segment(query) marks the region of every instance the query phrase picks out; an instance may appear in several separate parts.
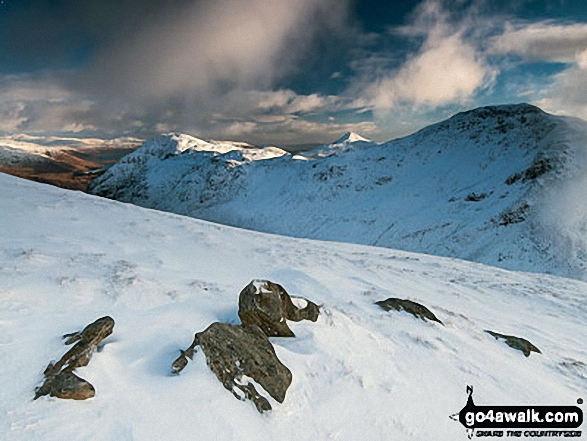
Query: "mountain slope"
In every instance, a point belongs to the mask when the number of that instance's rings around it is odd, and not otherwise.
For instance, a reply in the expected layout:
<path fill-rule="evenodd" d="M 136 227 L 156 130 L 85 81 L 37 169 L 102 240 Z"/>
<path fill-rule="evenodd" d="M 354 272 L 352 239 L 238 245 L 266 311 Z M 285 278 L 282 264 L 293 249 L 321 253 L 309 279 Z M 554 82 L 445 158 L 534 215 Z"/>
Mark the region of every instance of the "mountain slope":
<path fill-rule="evenodd" d="M 463 426 L 448 417 L 465 406 L 465 385 L 474 385 L 477 404 L 522 405 L 572 405 L 584 395 L 587 372 L 586 283 L 558 277 L 512 272 L 457 260 L 356 245 L 316 242 L 245 231 L 131 206 L 0 175 L 0 240 L 0 383 L 0 439 L 10 441 L 51 440 L 140 441 L 177 439 L 224 440 L 450 440 L 467 439 Z M 270 415 L 259 415 L 251 402 L 238 402 L 213 376 L 200 351 L 180 376 L 169 376 L 170 363 L 198 332 L 214 321 L 237 323 L 237 293 L 253 278 L 267 278 L 283 285 L 293 295 L 302 295 L 324 306 L 317 322 L 290 323 L 297 338 L 271 338 L 279 358 L 291 369 L 294 379 L 283 404 L 274 403 Z M 83 403 L 44 397 L 32 402 L 34 387 L 39 385 L 46 364 L 66 352 L 60 335 L 77 330 L 104 314 L 112 316 L 117 324 L 104 346 L 78 374 L 96 386 L 96 397 Z M 429 307 L 445 325 L 421 321 L 405 313 L 385 312 L 372 303 L 390 297 L 410 298 Z M 543 352 L 526 357 L 485 333 L 485 329 L 526 337 Z"/>
<path fill-rule="evenodd" d="M 522 104 L 482 108 L 460 114 L 408 137 L 382 144 L 344 141 L 305 155 L 285 156 L 263 161 L 252 161 L 230 154 L 223 155 L 201 152 L 173 155 L 163 158 L 151 155 L 146 145 L 121 161 L 91 185 L 91 193 L 135 204 L 245 228 L 293 236 L 359 243 L 461 258 L 512 269 L 552 273 L 582 278 L 587 264 L 587 211 L 578 201 L 587 181 L 587 122 L 550 115 L 533 106 Z"/>
<path fill-rule="evenodd" d="M 107 140 L 92 138 L 65 138 L 49 136 L 12 135 L 0 137 L 0 171 L 5 173 L 39 182 L 48 183 L 65 188 L 80 190 L 85 190 L 89 182 L 104 167 L 111 164 L 130 152 L 139 145 L 139 140 L 131 138 L 116 138 Z"/>

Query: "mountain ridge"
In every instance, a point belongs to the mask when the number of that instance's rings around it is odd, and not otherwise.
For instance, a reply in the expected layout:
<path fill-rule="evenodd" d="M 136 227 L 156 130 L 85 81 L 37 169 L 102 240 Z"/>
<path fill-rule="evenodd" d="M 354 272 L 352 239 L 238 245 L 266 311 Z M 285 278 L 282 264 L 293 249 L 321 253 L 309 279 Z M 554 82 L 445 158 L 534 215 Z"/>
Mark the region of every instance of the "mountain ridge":
<path fill-rule="evenodd" d="M 230 152 L 225 154 L 200 152 L 164 159 L 152 158 L 139 148 L 90 185 L 93 194 L 234 226 L 266 232 L 307 238 L 358 243 L 466 259 L 509 269 L 540 272 L 584 278 L 587 259 L 587 240 L 582 230 L 587 221 L 585 210 L 577 211 L 569 197 L 559 197 L 579 192 L 587 167 L 587 122 L 548 114 L 529 104 L 484 107 L 463 112 L 406 137 L 382 143 L 360 141 L 350 148 L 250 160 Z M 564 219 L 557 219 L 557 213 L 567 213 Z"/>

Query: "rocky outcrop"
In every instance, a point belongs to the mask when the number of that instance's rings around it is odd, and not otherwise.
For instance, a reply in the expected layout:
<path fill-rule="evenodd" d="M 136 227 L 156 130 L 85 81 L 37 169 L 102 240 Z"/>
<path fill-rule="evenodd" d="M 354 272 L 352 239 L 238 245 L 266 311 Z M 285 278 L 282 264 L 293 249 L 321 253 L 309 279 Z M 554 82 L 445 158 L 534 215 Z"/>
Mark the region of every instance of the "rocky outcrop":
<path fill-rule="evenodd" d="M 493 331 L 486 330 L 486 332 L 492 336 L 496 339 L 503 339 L 507 345 L 514 349 L 521 351 L 526 357 L 529 357 L 531 352 L 542 353 L 539 349 L 526 339 L 510 335 L 501 334 Z"/>
<path fill-rule="evenodd" d="M 395 310 L 398 311 L 405 311 L 425 321 L 434 321 L 443 324 L 428 308 L 418 303 L 405 299 L 393 298 L 389 298 L 385 300 L 376 302 L 374 303 L 387 311 Z"/>
<path fill-rule="evenodd" d="M 83 400 L 94 397 L 95 393 L 94 387 L 87 381 L 70 372 L 62 371 L 59 374 L 47 377 L 44 383 L 36 392 L 35 399 L 41 396 L 48 395 L 58 398 L 66 399 Z"/>
<path fill-rule="evenodd" d="M 187 366 L 188 359 L 192 359 L 197 347 L 201 347 L 209 366 L 226 389 L 232 392 L 235 397 L 241 400 L 249 399 L 253 402 L 260 413 L 273 409 L 268 400 L 257 391 L 252 380 L 259 385 L 273 398 L 280 403 L 284 401 L 286 392 L 292 380 L 292 374 L 287 367 L 280 362 L 268 337 L 294 337 L 285 320 L 301 321 L 307 319 L 315 322 L 319 314 L 319 306 L 306 299 L 296 298 L 303 306 L 296 306 L 289 295 L 282 286 L 266 280 L 254 280 L 241 291 L 239 298 L 239 316 L 243 324 L 235 325 L 223 323 L 213 323 L 204 332 L 196 333 L 192 344 L 185 350 L 180 350 L 181 354 L 172 364 L 172 372 L 178 374 Z"/>
<path fill-rule="evenodd" d="M 248 399 L 254 403 L 258 411 L 262 413 L 272 408 L 268 400 L 259 393 L 249 378 L 257 383 L 273 398 L 280 403 L 284 401 L 286 392 L 292 380 L 292 375 L 288 368 L 280 362 L 276 355 L 273 347 L 267 337 L 259 327 L 254 325 L 232 325 L 218 322 L 212 324 L 204 331 L 196 334 L 192 345 L 182 353 L 172 366 L 173 372 L 178 373 L 187 365 L 187 358 L 192 358 L 197 346 L 201 347 L 210 368 L 225 388 L 233 393 L 235 397 L 241 400 Z"/>
<path fill-rule="evenodd" d="M 37 388 L 34 399 L 47 395 L 62 398 L 81 400 L 93 397 L 96 391 L 90 383 L 76 376 L 73 372 L 76 368 L 86 366 L 89 362 L 98 345 L 113 332 L 114 321 L 111 317 L 105 316 L 86 326 L 83 330 L 64 335 L 66 345 L 76 343 L 58 362 L 49 364 L 44 372 L 45 381 L 43 385 Z"/>
<path fill-rule="evenodd" d="M 316 321 L 319 314 L 319 306 L 306 299 L 299 299 L 305 306 L 299 309 L 292 301 L 291 297 L 282 286 L 266 280 L 254 280 L 242 290 L 239 296 L 239 317 L 244 325 L 257 325 L 268 337 L 294 337 L 295 335 L 288 326 L 286 320 L 298 321 L 307 320 Z"/>

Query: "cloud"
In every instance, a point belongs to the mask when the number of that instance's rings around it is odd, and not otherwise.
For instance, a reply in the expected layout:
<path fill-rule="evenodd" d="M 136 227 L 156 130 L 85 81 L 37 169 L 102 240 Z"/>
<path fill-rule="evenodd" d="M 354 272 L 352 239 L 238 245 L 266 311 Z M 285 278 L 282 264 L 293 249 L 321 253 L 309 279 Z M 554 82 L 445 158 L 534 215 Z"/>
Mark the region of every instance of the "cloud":
<path fill-rule="evenodd" d="M 304 144 L 317 144 L 333 141 L 346 132 L 356 132 L 368 138 L 379 133 L 376 124 L 370 121 L 366 121 L 354 123 L 342 122 L 319 122 L 292 116 L 274 122 L 268 121 L 231 122 L 217 127 L 223 134 L 231 132 L 236 139 L 242 139 L 243 134 L 258 133 L 255 142 L 259 144 L 297 145 Z"/>
<path fill-rule="evenodd" d="M 203 137 L 228 138 L 258 143 L 295 144 L 329 141 L 350 130 L 379 139 L 402 135 L 487 98 L 494 99 L 493 86 L 501 90 L 500 100 L 520 97 L 519 82 L 528 93 L 523 99 L 533 102 L 552 112 L 586 116 L 587 24 L 549 21 L 527 22 L 493 14 L 482 6 L 491 4 L 483 0 L 462 1 L 428 0 L 420 3 L 404 25 L 391 28 L 386 33 L 361 32 L 348 16 L 353 0 L 141 0 L 61 1 L 58 9 L 51 0 L 41 0 L 19 10 L 19 20 L 0 22 L 0 61 L 19 65 L 18 56 L 41 63 L 49 53 L 57 53 L 57 61 L 69 59 L 75 68 L 57 70 L 49 63 L 41 73 L 0 76 L 0 132 L 78 132 L 93 135 L 132 135 L 147 137 L 163 131 L 181 131 Z M 564 63 L 568 66 L 557 74 L 519 71 L 510 76 L 510 69 L 533 61 Z M 329 60 L 337 58 L 330 71 L 307 72 L 310 61 L 323 56 Z M 304 94 L 292 86 L 310 78 L 303 86 Z M 37 26 L 23 26 L 21 22 L 33 21 Z M 83 50 L 91 40 L 92 50 Z M 75 62 L 81 52 L 83 62 Z M 324 91 L 340 91 L 335 96 Z"/>
<path fill-rule="evenodd" d="M 167 11 L 161 18 L 146 21 L 132 36 L 104 49 L 95 59 L 88 79 L 100 88 L 99 92 L 114 96 L 130 94 L 134 97 L 161 99 L 176 95 L 194 94 L 206 98 L 233 88 L 270 87 L 275 81 L 295 68 L 295 64 L 321 29 L 332 29 L 344 20 L 348 2 L 333 0 L 219 0 L 186 3 L 171 13 Z M 82 78 L 82 85 L 87 84 L 86 78 Z"/>
<path fill-rule="evenodd" d="M 337 96 L 313 94 L 305 95 L 298 94 L 287 88 L 273 91 L 259 91 L 253 90 L 241 91 L 237 90 L 227 93 L 206 125 L 206 133 L 211 137 L 225 136 L 234 139 L 247 139 L 252 142 L 264 144 L 288 144 L 319 143 L 328 141 L 333 136 L 338 137 L 350 128 L 365 130 L 371 133 L 375 127 L 373 123 L 322 123 L 311 120 L 316 116 L 340 113 L 351 113 L 356 110 L 352 99 Z"/>
<path fill-rule="evenodd" d="M 522 57 L 527 61 L 537 61 L 567 63 L 575 62 L 579 54 L 587 49 L 587 23 L 559 23 L 551 21 L 533 23 L 506 23 L 504 30 L 501 34 L 493 38 L 489 53 L 499 55 L 505 55 L 514 54 Z"/>
<path fill-rule="evenodd" d="M 398 105 L 405 104 L 416 106 L 438 106 L 471 98 L 477 90 L 488 85 L 494 76 L 494 72 L 475 51 L 474 47 L 464 42 L 461 36 L 456 34 L 429 41 L 423 46 L 419 53 L 412 57 L 399 69 L 388 76 L 376 81 L 366 89 L 366 94 L 375 108 L 382 109 L 392 109 Z"/>
<path fill-rule="evenodd" d="M 82 131 L 150 136 L 165 128 L 191 132 L 196 134 L 217 133 L 217 127 L 232 124 L 227 136 L 252 133 L 252 127 L 262 118 L 305 114 L 329 108 L 341 100 L 316 93 L 302 95 L 277 87 L 278 80 L 299 69 L 300 59 L 312 52 L 312 42 L 342 33 L 350 0 L 172 0 L 164 3 L 153 0 L 117 2 L 113 0 L 82 2 L 63 0 L 63 7 L 57 12 L 49 0 L 41 0 L 33 6 L 20 8 L 8 27 L 0 30 L 0 36 L 11 36 L 0 52 L 16 63 L 19 54 L 26 52 L 25 57 L 44 63 L 47 50 L 40 50 L 37 59 L 33 48 L 48 40 L 60 60 L 73 56 L 90 38 L 96 47 L 90 53 L 90 59 L 78 68 L 59 72 L 49 69 L 43 74 L 3 76 L 0 80 L 0 106 L 1 130 L 7 132 L 32 131 Z M 31 16 L 38 25 L 25 32 L 21 24 Z M 64 18 L 59 27 L 55 25 L 59 17 Z"/>
<path fill-rule="evenodd" d="M 5 75 L 0 78 L 0 131 L 9 133 L 24 132 L 78 132 L 95 128 L 89 124 L 86 117 L 92 106 L 92 102 L 77 95 L 50 78 L 31 75 Z"/>
<path fill-rule="evenodd" d="M 475 23 L 470 16 L 455 22 L 441 1 L 426 1 L 419 6 L 410 25 L 399 27 L 393 30 L 393 34 L 422 41 L 418 49 L 409 55 L 401 65 L 382 74 L 382 67 L 377 68 L 378 77 L 367 82 L 361 88 L 367 103 L 376 109 L 390 110 L 403 105 L 416 107 L 429 106 L 438 106 L 469 100 L 479 90 L 490 86 L 498 72 L 489 65 L 483 52 L 471 31 Z"/>
<path fill-rule="evenodd" d="M 506 23 L 503 32 L 493 38 L 489 50 L 492 55 L 514 55 L 519 57 L 525 62 L 558 63 L 566 64 L 562 71 L 552 75 L 548 79 L 548 84 L 540 89 L 533 91 L 533 103 L 551 113 L 572 115 L 587 119 L 587 90 L 585 86 L 587 82 L 587 23 L 569 23 L 550 21 L 531 23 Z"/>
<path fill-rule="evenodd" d="M 547 111 L 552 113 L 576 116 L 587 120 L 587 89 L 585 86 L 587 83 L 587 49 L 576 56 L 576 61 L 568 68 L 554 76 L 551 84 L 547 89 L 543 91 L 540 98 L 536 100 L 535 104 Z"/>

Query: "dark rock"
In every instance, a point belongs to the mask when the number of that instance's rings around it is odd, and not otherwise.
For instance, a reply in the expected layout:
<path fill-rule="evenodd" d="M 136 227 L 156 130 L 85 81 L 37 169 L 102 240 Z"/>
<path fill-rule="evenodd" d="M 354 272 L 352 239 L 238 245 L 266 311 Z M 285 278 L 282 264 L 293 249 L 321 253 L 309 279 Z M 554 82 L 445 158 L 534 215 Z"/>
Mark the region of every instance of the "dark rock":
<path fill-rule="evenodd" d="M 112 333 L 114 325 L 114 320 L 110 317 L 106 316 L 99 319 L 87 326 L 81 331 L 76 332 L 64 335 L 63 338 L 67 339 L 64 344 L 68 345 L 77 342 L 56 364 L 49 364 L 45 372 L 45 376 L 55 374 L 61 371 L 71 372 L 78 367 L 82 367 L 87 365 L 100 342 Z"/>
<path fill-rule="evenodd" d="M 562 167 L 563 163 L 560 158 L 552 157 L 546 157 L 538 156 L 533 161 L 530 167 L 507 178 L 505 182 L 507 185 L 511 185 L 519 181 L 523 183 L 532 180 L 536 179 L 541 176 L 554 170 L 560 169 Z"/>
<path fill-rule="evenodd" d="M 196 334 L 192 345 L 181 353 L 180 357 L 173 362 L 172 367 L 173 372 L 178 373 L 186 366 L 188 358 L 192 358 L 196 348 L 199 344 L 206 357 L 208 365 L 226 389 L 232 392 L 235 397 L 241 400 L 250 399 L 261 413 L 272 409 L 269 401 L 258 392 L 248 378 L 262 386 L 268 394 L 280 403 L 284 401 L 286 392 L 292 380 L 292 375 L 288 368 L 280 362 L 268 338 L 258 326 L 250 325 L 233 325 L 222 323 L 213 323 L 204 331 Z"/>
<path fill-rule="evenodd" d="M 422 305 L 406 299 L 393 298 L 389 298 L 385 300 L 376 302 L 374 303 L 387 311 L 393 310 L 400 311 L 405 311 L 425 321 L 427 320 L 436 322 L 443 324 L 429 309 Z"/>
<path fill-rule="evenodd" d="M 78 341 L 85 342 L 87 343 L 96 341 L 98 343 L 111 334 L 115 323 L 111 317 L 105 316 L 90 324 L 80 331 L 64 335 L 63 338 L 67 339 L 64 344 L 69 345 Z"/>
<path fill-rule="evenodd" d="M 514 349 L 521 351 L 527 357 L 529 357 L 531 352 L 542 353 L 539 349 L 527 340 L 522 338 L 510 335 L 506 335 L 491 331 L 487 330 L 485 331 L 492 336 L 496 339 L 503 339 L 507 345 Z"/>
<path fill-rule="evenodd" d="M 486 193 L 479 193 L 471 192 L 473 193 L 469 193 L 465 198 L 465 201 L 472 202 L 477 202 L 481 201 L 487 197 L 489 195 Z"/>
<path fill-rule="evenodd" d="M 94 396 L 95 391 L 91 384 L 74 375 L 73 371 L 77 368 L 86 366 L 100 343 L 113 332 L 114 321 L 111 317 L 105 316 L 86 326 L 83 330 L 64 335 L 66 345 L 76 343 L 58 362 L 49 364 L 44 372 L 45 380 L 44 384 L 36 390 L 35 399 L 47 394 L 61 398 L 86 399 Z"/>
<path fill-rule="evenodd" d="M 35 400 L 41 396 L 48 395 L 59 398 L 66 399 L 83 400 L 94 397 L 95 393 L 95 389 L 90 383 L 85 380 L 80 378 L 71 372 L 62 371 L 59 374 L 47 377 L 43 386 L 37 389 L 35 396 Z"/>
<path fill-rule="evenodd" d="M 503 226 L 524 222 L 531 207 L 527 202 L 523 202 L 523 203 L 511 209 L 505 211 L 500 214 L 497 220 L 498 225 Z"/>
<path fill-rule="evenodd" d="M 295 337 L 285 320 L 299 321 L 307 319 L 315 322 L 319 314 L 319 306 L 304 298 L 306 306 L 300 309 L 294 305 L 289 295 L 282 286 L 265 280 L 254 280 L 242 290 L 239 296 L 239 317 L 244 325 L 256 325 L 269 337 Z"/>

